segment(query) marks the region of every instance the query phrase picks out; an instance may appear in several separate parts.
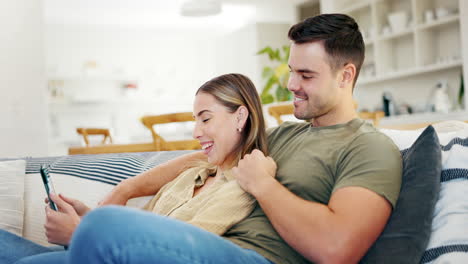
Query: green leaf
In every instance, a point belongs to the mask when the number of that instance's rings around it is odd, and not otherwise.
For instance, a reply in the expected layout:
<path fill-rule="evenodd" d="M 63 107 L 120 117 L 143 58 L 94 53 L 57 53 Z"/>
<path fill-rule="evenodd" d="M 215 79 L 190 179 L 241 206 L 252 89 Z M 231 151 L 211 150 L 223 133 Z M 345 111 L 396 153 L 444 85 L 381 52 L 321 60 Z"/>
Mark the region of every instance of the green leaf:
<path fill-rule="evenodd" d="M 262 77 L 262 78 L 267 79 L 272 78 L 270 77 L 274 74 L 274 70 L 270 67 L 267 66 L 263 68 Z"/>
<path fill-rule="evenodd" d="M 277 61 L 281 61 L 280 52 L 280 51 L 281 50 L 277 49 L 276 48 L 274 56 Z"/>
<path fill-rule="evenodd" d="M 278 86 L 276 90 L 276 97 L 278 101 L 288 101 L 290 97 L 291 92 L 286 88 L 281 86 Z"/>
<path fill-rule="evenodd" d="M 273 76 L 269 79 L 268 79 L 267 83 L 264 87 L 261 93 L 262 95 L 264 94 L 268 94 L 273 86 L 273 85 L 277 83 L 277 78 L 276 80 L 275 76 Z"/>
<path fill-rule="evenodd" d="M 288 65 L 284 64 L 280 64 L 275 68 L 274 73 L 276 77 L 276 78 L 280 80 L 284 76 L 289 74 L 289 69 Z"/>
<path fill-rule="evenodd" d="M 289 59 L 290 50 L 290 46 L 286 46 L 286 45 L 282 47 L 284 55 L 284 57 L 282 57 L 281 62 L 282 62 L 287 64 Z"/>
<path fill-rule="evenodd" d="M 282 86 L 287 88 L 288 83 L 290 75 L 289 72 L 289 66 L 288 69 L 287 73 L 286 73 L 280 77 L 279 82 L 281 85 Z"/>
<path fill-rule="evenodd" d="M 275 60 L 276 52 L 270 47 L 268 46 L 258 52 L 257 55 L 263 54 L 267 53 L 270 59 L 271 60 Z"/>
<path fill-rule="evenodd" d="M 268 46 L 264 48 L 257 52 L 257 55 L 263 54 L 268 52 L 268 50 L 271 50 L 271 47 Z"/>
<path fill-rule="evenodd" d="M 276 101 L 287 101 L 292 99 L 292 94 L 286 89 L 289 77 L 289 70 L 288 63 L 290 47 L 286 45 L 279 48 L 274 49 L 268 45 L 256 54 L 268 54 L 270 60 L 277 63 L 276 65 L 271 67 L 264 67 L 262 73 L 262 78 L 265 79 L 265 85 L 262 90 L 261 94 L 262 104 L 269 103 Z M 274 94 L 275 96 L 271 95 Z"/>
<path fill-rule="evenodd" d="M 262 104 L 268 104 L 274 102 L 274 99 L 272 95 L 270 94 L 264 94 L 266 95 L 261 95 L 261 100 Z"/>

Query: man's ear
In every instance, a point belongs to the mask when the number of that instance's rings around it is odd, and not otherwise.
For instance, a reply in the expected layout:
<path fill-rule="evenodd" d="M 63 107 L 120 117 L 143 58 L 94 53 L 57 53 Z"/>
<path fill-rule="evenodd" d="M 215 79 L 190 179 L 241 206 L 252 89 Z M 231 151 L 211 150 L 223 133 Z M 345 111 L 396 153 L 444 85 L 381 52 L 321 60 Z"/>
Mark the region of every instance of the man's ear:
<path fill-rule="evenodd" d="M 346 86 L 350 85 L 352 86 L 356 75 L 356 66 L 352 63 L 347 63 L 342 70 L 340 86 L 340 88 L 348 87 Z"/>
<path fill-rule="evenodd" d="M 246 107 L 242 105 L 241 107 L 240 105 L 236 112 L 237 116 L 237 128 L 239 128 L 243 129 L 247 120 L 249 115 L 249 111 L 248 111 L 247 107 Z"/>

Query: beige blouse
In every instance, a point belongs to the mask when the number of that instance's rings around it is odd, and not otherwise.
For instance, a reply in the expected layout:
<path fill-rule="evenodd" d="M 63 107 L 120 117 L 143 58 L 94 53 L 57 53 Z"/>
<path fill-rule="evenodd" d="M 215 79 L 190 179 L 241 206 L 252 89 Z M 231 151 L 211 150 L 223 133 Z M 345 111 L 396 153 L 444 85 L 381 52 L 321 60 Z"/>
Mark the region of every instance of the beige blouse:
<path fill-rule="evenodd" d="M 193 197 L 195 187 L 202 187 L 212 171 L 203 167 L 195 167 L 182 172 L 177 178 L 163 186 L 151 201 L 142 209 L 162 215 L 175 218 L 194 225 L 213 233 L 220 235 L 224 234 L 228 229 L 248 216 L 252 211 L 255 205 L 255 199 L 249 194 L 242 189 L 232 175 L 230 170 L 223 173 L 222 177 L 217 178 L 212 184 Z"/>

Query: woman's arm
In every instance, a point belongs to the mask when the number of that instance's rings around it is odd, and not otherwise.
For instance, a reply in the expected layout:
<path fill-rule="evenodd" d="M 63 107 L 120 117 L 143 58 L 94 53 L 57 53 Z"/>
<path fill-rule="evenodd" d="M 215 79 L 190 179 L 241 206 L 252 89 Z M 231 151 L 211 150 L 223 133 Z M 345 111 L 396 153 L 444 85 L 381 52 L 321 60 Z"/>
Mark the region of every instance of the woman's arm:
<path fill-rule="evenodd" d="M 113 204 L 125 205 L 129 199 L 142 196 L 155 194 L 163 185 L 169 182 L 177 176 L 181 170 L 185 169 L 187 165 L 198 160 L 203 160 L 207 157 L 201 152 L 196 152 L 177 157 L 176 159 L 163 163 L 137 176 L 125 180 L 120 183 L 100 202 L 100 206 L 104 205 Z M 77 200 L 52 194 L 51 199 L 59 206 L 59 211 L 53 211 L 47 205 L 46 210 L 46 225 L 45 223 L 46 235 L 50 243 L 65 245 L 68 244 L 73 233 L 80 221 L 82 216 L 87 213 L 90 209 L 82 203 Z"/>
<path fill-rule="evenodd" d="M 196 152 L 192 153 L 189 153 L 159 165 L 134 177 L 121 181 L 99 204 L 100 206 L 114 204 L 121 205 L 125 205 L 129 199 L 143 196 L 154 195 L 161 187 L 175 178 L 183 170 L 187 168 L 187 164 L 201 160 L 206 160 L 206 155 L 201 152 Z"/>

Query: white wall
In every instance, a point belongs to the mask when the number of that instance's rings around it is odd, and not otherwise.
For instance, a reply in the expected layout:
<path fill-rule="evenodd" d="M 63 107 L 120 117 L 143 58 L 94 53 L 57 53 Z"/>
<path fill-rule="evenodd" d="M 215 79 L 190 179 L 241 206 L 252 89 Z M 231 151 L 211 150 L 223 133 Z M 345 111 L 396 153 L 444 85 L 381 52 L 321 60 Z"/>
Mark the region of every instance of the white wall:
<path fill-rule="evenodd" d="M 260 74 L 258 71 L 258 59 L 256 55 L 258 45 L 257 38 L 257 29 L 255 24 L 249 24 L 231 33 L 221 36 L 216 40 L 215 61 L 215 66 L 217 74 L 232 73 L 240 73 L 249 77 L 258 88 L 261 81 Z"/>
<path fill-rule="evenodd" d="M 130 79 L 137 79 L 139 93 L 155 100 L 161 99 L 161 104 L 155 108 L 155 112 L 171 111 L 173 107 L 191 104 L 189 93 L 196 91 L 197 85 L 215 75 L 214 59 L 215 37 L 199 32 L 172 32 L 148 29 L 136 30 L 100 27 L 70 26 L 58 26 L 48 25 L 46 33 L 46 43 L 47 65 L 48 72 L 50 76 L 65 77 L 70 76 L 79 77 L 84 74 L 84 63 L 91 61 L 97 63 L 93 74 L 99 77 L 112 75 Z M 177 102 L 162 100 L 167 91 L 173 96 L 181 96 Z"/>
<path fill-rule="evenodd" d="M 161 29 L 128 29 L 100 26 L 71 26 L 48 25 L 46 32 L 46 48 L 48 77 L 55 79 L 64 79 L 63 88 L 66 103 L 59 103 L 51 105 L 52 129 L 51 138 L 59 139 L 51 143 L 67 146 L 79 144 L 79 138 L 75 131 L 75 127 L 110 127 L 116 143 L 124 143 L 151 140 L 150 132 L 140 124 L 139 118 L 144 115 L 188 111 L 192 111 L 192 103 L 195 92 L 202 83 L 221 73 L 217 68 L 216 44 L 218 36 L 202 31 L 172 31 Z M 135 80 L 138 86 L 137 93 L 133 98 L 124 97 L 122 85 L 127 81 L 131 82 Z M 96 66 L 90 76 L 84 65 L 88 62 L 94 62 Z M 66 154 L 61 150 L 53 150 L 52 154 L 59 155 Z"/>
<path fill-rule="evenodd" d="M 47 154 L 47 134 L 48 128 L 44 64 L 43 23 L 43 4 L 42 0 L 0 0 L 0 95 L 2 103 L 0 105 L 0 157 L 38 156 Z"/>

